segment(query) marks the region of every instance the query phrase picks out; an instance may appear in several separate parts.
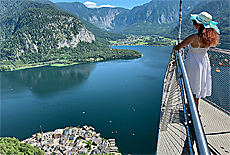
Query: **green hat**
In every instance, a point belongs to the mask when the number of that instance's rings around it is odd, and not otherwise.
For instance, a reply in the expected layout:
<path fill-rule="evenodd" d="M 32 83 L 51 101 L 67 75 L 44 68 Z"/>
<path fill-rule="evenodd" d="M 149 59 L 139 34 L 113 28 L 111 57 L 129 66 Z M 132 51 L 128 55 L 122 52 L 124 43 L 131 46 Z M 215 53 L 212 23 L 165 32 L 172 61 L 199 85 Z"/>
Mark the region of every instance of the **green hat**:
<path fill-rule="evenodd" d="M 214 28 L 219 35 L 220 33 L 220 31 L 217 26 L 218 23 L 214 21 L 212 21 L 212 17 L 209 13 L 205 12 L 201 12 L 200 14 L 191 14 L 190 18 L 191 20 L 195 20 L 198 24 L 203 24 L 205 28 Z"/>

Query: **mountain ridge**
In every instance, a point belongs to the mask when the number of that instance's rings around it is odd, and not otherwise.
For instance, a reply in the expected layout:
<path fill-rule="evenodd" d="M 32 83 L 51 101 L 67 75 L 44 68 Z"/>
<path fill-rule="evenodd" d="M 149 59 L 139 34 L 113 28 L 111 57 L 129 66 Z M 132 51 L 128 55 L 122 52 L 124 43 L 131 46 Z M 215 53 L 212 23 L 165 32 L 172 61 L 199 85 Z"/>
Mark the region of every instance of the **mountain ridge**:
<path fill-rule="evenodd" d="M 179 1 L 175 3 L 175 1 L 171 0 L 165 0 L 161 1 L 157 0 L 153 0 L 148 3 L 132 8 L 131 10 L 122 8 L 87 8 L 84 4 L 78 3 L 62 3 L 55 3 L 65 9 L 85 20 L 106 31 L 118 33 L 131 34 L 159 34 L 168 30 L 174 26 L 176 26 L 178 22 L 178 17 Z M 206 3 L 211 0 L 204 0 L 202 1 L 196 0 L 191 2 L 189 1 L 185 1 L 183 2 L 186 7 L 183 10 L 183 14 L 187 14 L 195 7 Z M 86 13 L 83 16 L 82 12 Z M 115 13 L 114 12 L 114 10 L 118 11 Z M 101 12 L 103 13 L 101 17 Z"/>

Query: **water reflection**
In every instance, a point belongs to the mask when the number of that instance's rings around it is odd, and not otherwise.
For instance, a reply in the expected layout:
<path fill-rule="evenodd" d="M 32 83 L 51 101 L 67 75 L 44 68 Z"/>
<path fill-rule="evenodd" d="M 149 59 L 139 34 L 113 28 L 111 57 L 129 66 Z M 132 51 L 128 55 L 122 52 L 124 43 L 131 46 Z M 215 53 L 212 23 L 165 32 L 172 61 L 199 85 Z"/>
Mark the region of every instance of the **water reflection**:
<path fill-rule="evenodd" d="M 46 67 L 29 69 L 10 72 L 3 73 L 1 74 L 2 78 L 1 82 L 2 87 L 8 85 L 6 81 L 11 85 L 29 87 L 32 91 L 32 92 L 37 94 L 40 95 L 52 93 L 72 87 L 82 84 L 89 76 L 91 72 L 95 66 L 94 64 L 81 64 L 83 65 L 79 65 L 64 67 Z"/>

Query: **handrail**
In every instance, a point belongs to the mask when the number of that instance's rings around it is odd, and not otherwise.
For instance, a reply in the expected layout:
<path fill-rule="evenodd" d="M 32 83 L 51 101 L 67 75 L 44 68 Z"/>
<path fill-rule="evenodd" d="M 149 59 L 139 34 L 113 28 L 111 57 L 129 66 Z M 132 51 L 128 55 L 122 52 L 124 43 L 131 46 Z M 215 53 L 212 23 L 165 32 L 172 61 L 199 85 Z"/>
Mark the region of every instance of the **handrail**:
<path fill-rule="evenodd" d="M 186 99 L 186 94 L 184 90 L 185 90 L 183 76 L 180 75 L 182 75 L 182 71 L 180 67 L 179 67 L 180 65 L 178 60 L 179 58 L 177 57 L 176 61 L 178 76 L 179 78 L 178 79 L 180 86 L 182 101 L 184 113 L 184 118 L 185 124 L 184 124 L 186 128 L 187 135 L 188 145 L 189 154 L 191 155 L 195 154 L 194 153 L 192 145 L 192 139 L 190 135 L 189 124 L 188 118 L 187 115 L 186 104 L 185 97 Z"/>
<path fill-rule="evenodd" d="M 184 66 L 183 60 L 180 53 L 177 50 L 175 53 L 177 58 L 178 58 L 182 73 L 183 77 L 184 84 L 187 97 L 189 104 L 189 106 L 191 114 L 192 122 L 196 138 L 197 145 L 199 154 L 210 155 L 210 154 L 207 143 L 203 129 L 198 113 L 194 99 L 190 86 L 189 81 L 187 75 L 187 73 Z"/>
<path fill-rule="evenodd" d="M 226 49 L 217 48 L 215 47 L 216 48 L 212 47 L 208 49 L 211 51 L 227 54 L 230 55 L 230 50 Z"/>

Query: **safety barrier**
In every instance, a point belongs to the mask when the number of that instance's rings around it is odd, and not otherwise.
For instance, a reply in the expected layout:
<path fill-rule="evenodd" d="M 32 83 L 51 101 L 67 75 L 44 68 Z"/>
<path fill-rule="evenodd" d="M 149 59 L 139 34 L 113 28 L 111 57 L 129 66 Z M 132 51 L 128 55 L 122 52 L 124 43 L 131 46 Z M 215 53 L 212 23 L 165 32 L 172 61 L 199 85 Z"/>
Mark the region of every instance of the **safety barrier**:
<path fill-rule="evenodd" d="M 161 109 L 161 114 L 159 128 L 157 150 L 156 154 L 210 154 L 205 136 L 200 119 L 189 84 L 184 66 L 184 61 L 178 51 L 173 51 L 171 55 L 165 75 Z M 230 105 L 229 95 L 230 83 L 230 50 L 226 50 L 215 48 L 210 48 L 208 55 L 210 59 L 211 70 L 212 78 L 212 96 L 202 99 L 213 105 L 222 111 L 229 115 Z M 183 56 L 186 60 L 186 48 Z"/>
<path fill-rule="evenodd" d="M 206 97 L 205 100 L 217 107 L 229 115 L 230 115 L 230 50 L 226 50 L 217 48 L 211 48 L 208 52 L 208 53 L 210 60 L 212 79 L 212 94 L 210 97 Z"/>
<path fill-rule="evenodd" d="M 181 55 L 178 51 L 175 51 L 176 58 L 178 70 L 181 70 L 181 75 L 178 77 L 181 78 L 181 87 L 183 95 L 183 96 L 187 97 L 188 105 L 189 108 L 188 113 L 190 113 L 190 114 L 192 121 L 192 126 L 194 130 L 197 146 L 199 154 L 202 154 L 209 155 L 209 151 L 207 143 L 203 129 L 199 116 L 198 110 L 197 110 L 193 95 L 190 86 L 189 81 L 187 75 Z M 184 98 L 183 102 L 186 102 Z M 186 110 L 183 112 L 187 113 Z M 188 131 L 187 134 L 189 134 Z M 190 154 L 192 154 L 191 151 Z"/>

